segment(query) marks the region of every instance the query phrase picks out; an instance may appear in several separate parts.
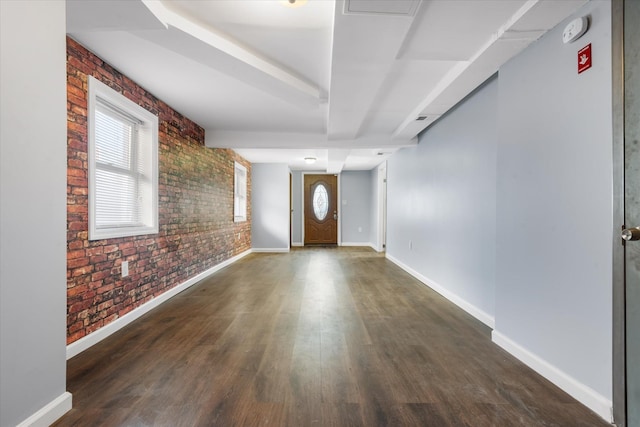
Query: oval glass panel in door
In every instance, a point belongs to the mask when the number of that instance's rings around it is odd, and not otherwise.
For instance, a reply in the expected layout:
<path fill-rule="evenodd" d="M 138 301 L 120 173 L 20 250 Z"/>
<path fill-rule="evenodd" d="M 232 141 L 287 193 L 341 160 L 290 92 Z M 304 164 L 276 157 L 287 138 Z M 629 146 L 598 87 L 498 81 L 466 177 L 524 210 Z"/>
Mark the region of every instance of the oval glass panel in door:
<path fill-rule="evenodd" d="M 327 215 L 328 211 L 328 194 L 326 188 L 323 184 L 316 185 L 313 195 L 313 207 L 314 213 L 317 219 L 321 221 L 325 219 Z"/>

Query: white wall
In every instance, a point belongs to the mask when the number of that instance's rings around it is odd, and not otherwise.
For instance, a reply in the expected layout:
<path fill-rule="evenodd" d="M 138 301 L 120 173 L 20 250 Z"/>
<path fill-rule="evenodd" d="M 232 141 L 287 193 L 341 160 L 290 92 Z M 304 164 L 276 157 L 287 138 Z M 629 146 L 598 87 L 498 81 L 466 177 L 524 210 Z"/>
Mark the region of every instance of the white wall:
<path fill-rule="evenodd" d="M 289 250 L 290 244 L 290 230 L 289 169 L 286 164 L 252 164 L 251 179 L 252 186 L 251 197 L 252 231 L 252 248 L 256 251 L 265 251 L 284 252 Z"/>
<path fill-rule="evenodd" d="M 341 214 L 341 236 L 343 245 L 352 245 L 369 246 L 373 244 L 370 239 L 372 226 L 371 225 L 372 214 L 375 210 L 372 200 L 372 186 L 371 171 L 345 171 L 341 173 L 340 187 L 341 185 L 339 207 Z"/>
<path fill-rule="evenodd" d="M 576 16 L 591 15 L 590 29 L 587 34 L 573 44 L 563 45 L 560 37 L 567 20 L 500 69 L 499 82 L 499 115 L 500 131 L 497 161 L 497 210 L 496 325 L 494 336 L 497 342 L 532 362 L 539 358 L 537 369 L 544 371 L 573 394 L 584 394 L 582 400 L 602 415 L 611 406 L 612 388 L 612 275 L 611 252 L 612 206 L 611 3 L 598 1 L 589 3 Z M 590 43 L 593 51 L 593 68 L 577 75 L 577 50 Z"/>
<path fill-rule="evenodd" d="M 0 427 L 14 426 L 33 416 L 47 426 L 71 407 L 71 395 L 66 392 L 66 92 L 65 3 L 61 1 L 0 1 L 0 278 Z"/>
<path fill-rule="evenodd" d="M 388 210 L 387 256 L 486 323 L 494 325 L 495 237 L 496 227 L 495 218 L 496 146 L 497 142 L 496 119 L 498 88 L 497 80 L 493 79 L 422 134 L 418 146 L 400 150 L 388 160 L 387 206 Z"/>

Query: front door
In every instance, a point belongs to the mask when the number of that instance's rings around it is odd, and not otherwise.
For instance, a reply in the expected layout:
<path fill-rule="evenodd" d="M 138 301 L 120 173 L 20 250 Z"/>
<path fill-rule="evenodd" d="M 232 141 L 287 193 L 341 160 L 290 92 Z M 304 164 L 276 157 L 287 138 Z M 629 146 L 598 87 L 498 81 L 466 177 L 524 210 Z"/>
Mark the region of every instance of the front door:
<path fill-rule="evenodd" d="M 625 190 L 625 225 L 627 229 L 622 237 L 631 240 L 640 239 L 640 224 L 640 25 L 640 2 L 635 0 L 626 0 L 624 4 L 624 112 Z M 626 330 L 626 388 L 627 426 L 640 426 L 640 241 L 626 241 L 625 246 Z"/>
<path fill-rule="evenodd" d="M 304 196 L 305 200 L 304 205 L 305 229 L 304 244 L 309 245 L 317 244 L 322 245 L 333 245 L 337 244 L 337 220 L 338 216 L 337 205 L 337 175 L 304 175 Z"/>

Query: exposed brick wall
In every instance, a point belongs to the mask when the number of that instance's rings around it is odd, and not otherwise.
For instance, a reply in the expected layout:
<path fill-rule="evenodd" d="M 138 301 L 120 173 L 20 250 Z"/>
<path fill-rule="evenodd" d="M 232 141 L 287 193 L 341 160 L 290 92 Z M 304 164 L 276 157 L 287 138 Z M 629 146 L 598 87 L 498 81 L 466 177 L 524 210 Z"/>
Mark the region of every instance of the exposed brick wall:
<path fill-rule="evenodd" d="M 233 223 L 233 183 L 234 161 L 241 162 L 248 170 L 248 200 L 250 200 L 250 164 L 231 150 L 204 147 L 204 129 L 181 115 L 72 39 L 67 38 L 68 143 L 67 229 L 67 302 L 68 306 L 67 342 L 71 343 L 102 327 L 146 302 L 221 262 L 251 248 L 250 206 L 248 206 L 248 222 Z M 158 116 L 159 124 L 159 234 L 92 241 L 88 241 L 87 103 L 88 74 L 96 78 Z M 129 277 L 121 278 L 121 262 L 129 260 Z"/>

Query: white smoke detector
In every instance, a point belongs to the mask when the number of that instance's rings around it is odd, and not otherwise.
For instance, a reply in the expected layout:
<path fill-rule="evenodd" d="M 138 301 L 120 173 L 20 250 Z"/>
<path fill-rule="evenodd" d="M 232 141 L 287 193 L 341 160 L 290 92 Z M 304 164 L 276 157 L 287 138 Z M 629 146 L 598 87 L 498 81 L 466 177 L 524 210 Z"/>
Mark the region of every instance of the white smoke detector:
<path fill-rule="evenodd" d="M 566 26 L 563 32 L 563 43 L 569 43 L 574 41 L 581 37 L 588 29 L 588 18 L 585 16 L 573 20 Z"/>

